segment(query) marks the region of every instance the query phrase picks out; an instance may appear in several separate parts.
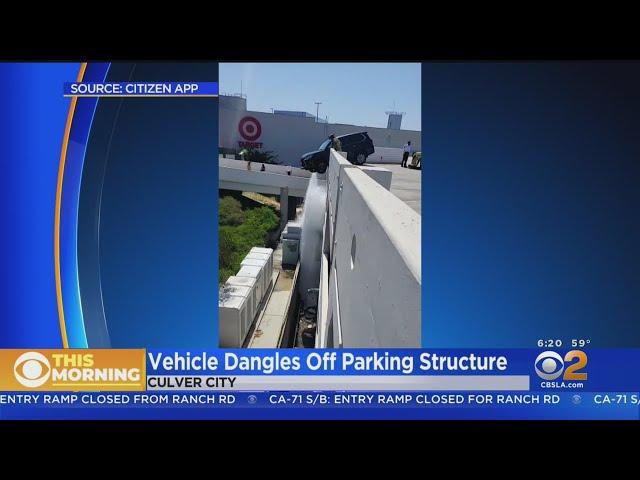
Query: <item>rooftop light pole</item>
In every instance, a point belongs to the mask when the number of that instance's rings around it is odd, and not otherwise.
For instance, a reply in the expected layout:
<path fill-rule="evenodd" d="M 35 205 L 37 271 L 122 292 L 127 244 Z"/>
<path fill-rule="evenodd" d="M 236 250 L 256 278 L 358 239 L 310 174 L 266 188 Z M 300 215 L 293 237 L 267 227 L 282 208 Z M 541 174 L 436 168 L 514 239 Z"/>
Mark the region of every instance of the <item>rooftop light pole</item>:
<path fill-rule="evenodd" d="M 316 124 L 319 120 L 319 106 L 323 103 L 321 102 L 313 102 L 315 103 L 317 108 L 316 115 Z"/>

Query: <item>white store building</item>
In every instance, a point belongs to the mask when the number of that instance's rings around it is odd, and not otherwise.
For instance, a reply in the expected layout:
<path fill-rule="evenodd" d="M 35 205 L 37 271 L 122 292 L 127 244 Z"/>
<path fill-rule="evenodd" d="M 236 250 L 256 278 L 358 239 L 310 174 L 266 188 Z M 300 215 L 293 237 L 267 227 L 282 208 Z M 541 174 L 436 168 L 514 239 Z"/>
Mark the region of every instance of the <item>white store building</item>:
<path fill-rule="evenodd" d="M 402 156 L 399 150 L 409 140 L 417 151 L 421 151 L 421 131 L 400 129 L 402 115 L 390 114 L 388 121 L 389 128 L 370 127 L 345 124 L 332 124 L 321 121 L 317 122 L 315 116 L 302 112 L 273 111 L 275 113 L 252 111 L 247 110 L 246 97 L 240 96 L 219 95 L 219 144 L 221 148 L 239 151 L 246 147 L 275 152 L 283 165 L 299 166 L 299 160 L 303 153 L 316 150 L 329 134 L 334 133 L 339 136 L 345 134 L 362 131 L 367 131 L 377 150 L 368 161 L 390 161 L 384 159 L 393 157 L 392 163 Z"/>

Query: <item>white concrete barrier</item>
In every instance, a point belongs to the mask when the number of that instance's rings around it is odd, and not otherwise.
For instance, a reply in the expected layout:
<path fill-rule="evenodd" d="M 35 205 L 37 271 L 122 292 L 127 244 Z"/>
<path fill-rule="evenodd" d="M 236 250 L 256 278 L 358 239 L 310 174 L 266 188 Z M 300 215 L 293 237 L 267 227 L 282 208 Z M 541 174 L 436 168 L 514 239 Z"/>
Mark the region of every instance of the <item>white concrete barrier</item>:
<path fill-rule="evenodd" d="M 265 174 L 265 172 L 244 171 L 239 169 L 221 167 L 219 170 L 219 188 L 226 190 L 233 190 L 245 192 L 254 192 L 269 195 L 280 195 L 283 188 L 289 188 L 288 195 L 301 198 L 304 196 L 308 182 L 308 178 L 274 174 Z"/>
<path fill-rule="evenodd" d="M 403 148 L 379 147 L 375 147 L 375 151 L 367 157 L 366 162 L 368 164 L 382 163 L 389 164 L 400 164 L 402 160 Z"/>
<path fill-rule="evenodd" d="M 392 176 L 392 172 L 386 169 L 380 167 L 366 166 L 359 167 L 352 164 L 345 158 L 341 152 L 337 152 L 332 149 L 330 155 L 330 162 L 326 173 L 328 193 L 327 197 L 328 201 L 327 209 L 329 216 L 330 239 L 334 240 L 335 222 L 337 218 L 340 192 L 345 169 L 357 168 L 363 171 L 386 189 L 390 191 Z M 334 245 L 330 245 L 331 252 Z"/>
<path fill-rule="evenodd" d="M 240 334 L 243 342 L 255 315 L 257 306 L 255 303 L 255 296 L 252 287 L 236 285 L 232 285 L 226 282 L 223 288 L 223 296 L 240 297 L 245 299 L 246 313 L 244 316 Z"/>
<path fill-rule="evenodd" d="M 272 173 L 284 175 L 288 175 L 288 172 L 291 172 L 291 176 L 303 177 L 308 178 L 311 176 L 311 172 L 298 167 L 295 167 L 286 165 L 264 164 L 266 173 Z M 242 160 L 238 160 L 232 157 L 219 157 L 219 166 L 239 169 L 244 170 L 248 170 L 249 166 L 249 162 Z M 256 171 L 260 172 L 263 164 L 259 162 L 251 162 L 251 171 Z"/>
<path fill-rule="evenodd" d="M 255 279 L 255 288 L 257 293 L 258 303 L 260 303 L 265 293 L 264 288 L 264 283 L 262 275 L 262 268 L 258 266 L 250 266 L 246 265 L 242 266 L 236 275 L 236 277 L 247 277 Z"/>
<path fill-rule="evenodd" d="M 260 298 L 264 297 L 267 291 L 270 282 L 270 278 L 267 278 L 268 269 L 266 260 L 247 259 L 246 257 L 240 263 L 241 267 L 255 267 L 260 269 L 259 281 L 261 282 L 261 291 Z"/>
<path fill-rule="evenodd" d="M 220 298 L 219 303 L 219 341 L 221 347 L 234 348 L 240 347 L 244 341 L 245 332 L 244 327 L 247 322 L 247 299 L 239 296 L 229 296 Z"/>
<path fill-rule="evenodd" d="M 264 285 L 263 291 L 266 293 L 268 290 L 271 282 L 272 272 L 272 268 L 270 256 L 266 254 L 258 253 L 251 253 L 246 255 L 244 259 L 241 263 L 242 266 L 248 265 L 259 266 L 262 270 L 263 285 Z"/>
<path fill-rule="evenodd" d="M 262 247 L 253 247 L 250 252 L 250 253 L 254 253 L 263 254 L 267 255 L 269 260 L 269 267 L 271 271 L 272 272 L 273 272 L 274 264 L 274 255 L 273 257 L 274 250 L 270 248 Z"/>
<path fill-rule="evenodd" d="M 248 296 L 250 300 L 249 307 L 248 323 L 251 324 L 257 312 L 257 307 L 261 300 L 258 296 L 258 290 L 256 284 L 257 283 L 256 278 L 232 276 L 226 280 L 225 286 L 230 286 L 245 287 L 250 289 L 250 293 Z"/>
<path fill-rule="evenodd" d="M 421 343 L 421 241 L 420 237 L 421 217 L 403 202 L 372 178 L 371 172 L 366 173 L 360 168 L 348 165 L 341 155 L 332 152 L 327 178 L 328 184 L 328 212 L 330 217 L 324 232 L 330 238 L 329 254 L 330 260 L 328 284 L 320 285 L 329 292 L 329 305 L 324 318 L 319 318 L 318 330 L 321 334 L 317 346 L 330 346 L 330 337 L 335 347 L 419 347 Z M 382 183 L 388 183 L 385 175 L 381 175 Z"/>
<path fill-rule="evenodd" d="M 254 247 L 241 263 L 241 268 L 236 275 L 228 278 L 225 284 L 220 291 L 219 314 L 220 347 L 241 347 L 249 331 L 258 311 L 259 306 L 270 285 L 273 271 L 273 249 L 268 248 Z"/>
<path fill-rule="evenodd" d="M 345 169 L 356 167 L 352 164 L 341 154 L 332 149 L 330 153 L 330 161 L 326 172 L 327 182 L 327 199 L 328 203 L 327 208 L 329 219 L 328 224 L 329 228 L 330 248 L 331 253 L 334 247 L 333 243 L 336 219 L 338 211 L 338 205 L 341 187 L 341 178 L 343 178 Z"/>

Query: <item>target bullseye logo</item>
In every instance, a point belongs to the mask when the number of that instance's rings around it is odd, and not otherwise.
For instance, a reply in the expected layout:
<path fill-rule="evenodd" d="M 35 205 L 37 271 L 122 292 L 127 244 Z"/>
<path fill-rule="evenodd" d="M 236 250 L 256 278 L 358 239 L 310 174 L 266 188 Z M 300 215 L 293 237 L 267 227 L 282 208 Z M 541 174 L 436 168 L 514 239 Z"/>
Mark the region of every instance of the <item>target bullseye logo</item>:
<path fill-rule="evenodd" d="M 14 364 L 14 374 L 17 381 L 25 387 L 34 388 L 41 386 L 47 381 L 51 373 L 51 367 L 47 358 L 39 352 L 26 352 L 18 357 Z"/>
<path fill-rule="evenodd" d="M 239 132 L 243 139 L 247 141 L 252 142 L 256 140 L 261 136 L 262 130 L 260 122 L 254 117 L 250 116 L 246 116 L 241 119 L 239 123 L 238 128 Z"/>

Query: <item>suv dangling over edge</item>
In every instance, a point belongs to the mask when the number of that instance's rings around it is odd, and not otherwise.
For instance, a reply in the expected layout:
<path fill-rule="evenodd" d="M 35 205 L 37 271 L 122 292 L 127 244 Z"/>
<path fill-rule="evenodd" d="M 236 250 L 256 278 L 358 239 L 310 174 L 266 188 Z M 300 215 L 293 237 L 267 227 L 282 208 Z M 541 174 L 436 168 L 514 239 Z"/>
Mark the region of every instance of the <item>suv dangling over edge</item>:
<path fill-rule="evenodd" d="M 347 160 L 353 164 L 357 165 L 361 165 L 365 163 L 368 156 L 374 152 L 374 144 L 366 131 L 337 136 L 341 144 L 342 153 L 346 154 Z M 301 167 L 312 172 L 324 173 L 328 167 L 331 144 L 331 139 L 326 139 L 317 150 L 303 154 L 301 158 Z"/>

